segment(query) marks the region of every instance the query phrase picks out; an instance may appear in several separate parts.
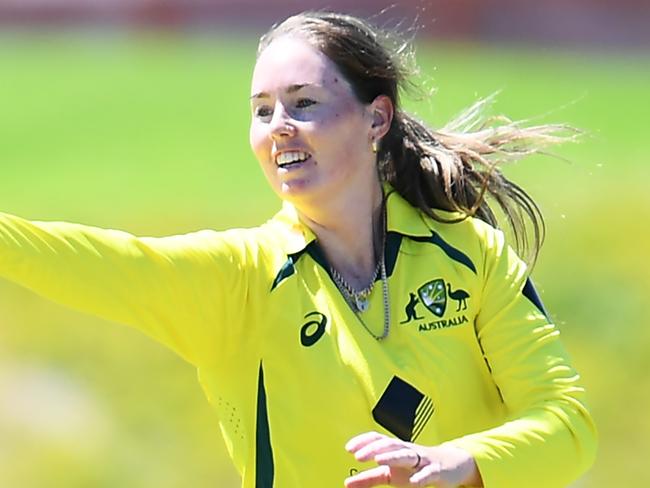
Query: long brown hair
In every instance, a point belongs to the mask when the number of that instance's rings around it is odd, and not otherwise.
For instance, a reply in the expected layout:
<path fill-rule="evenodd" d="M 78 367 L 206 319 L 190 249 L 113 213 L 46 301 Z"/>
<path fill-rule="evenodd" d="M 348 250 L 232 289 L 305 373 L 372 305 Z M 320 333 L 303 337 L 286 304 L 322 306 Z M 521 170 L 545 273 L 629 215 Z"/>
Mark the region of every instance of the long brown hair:
<path fill-rule="evenodd" d="M 379 95 L 387 95 L 394 105 L 395 113 L 389 131 L 380 142 L 378 150 L 378 168 L 380 179 L 387 182 L 412 205 L 435 220 L 442 222 L 459 222 L 472 215 L 498 228 L 498 219 L 490 204 L 495 203 L 502 212 L 512 232 L 517 250 L 534 261 L 543 241 L 545 230 L 544 220 L 538 205 L 523 189 L 503 175 L 499 167 L 502 163 L 516 160 L 541 151 L 550 145 L 574 139 L 577 132 L 564 125 L 527 125 L 502 117 L 487 117 L 484 110 L 491 98 L 478 101 L 441 129 L 433 130 L 400 108 L 400 92 L 412 85 L 410 74 L 414 73 L 413 51 L 410 44 L 373 26 L 364 20 L 344 14 L 319 11 L 308 11 L 296 15 L 273 27 L 259 40 L 258 55 L 276 38 L 286 35 L 296 35 L 310 43 L 331 59 L 346 78 L 361 103 L 369 104 Z M 453 215 L 439 210 L 457 212 Z M 531 244 L 529 237 L 531 229 L 533 239 Z"/>

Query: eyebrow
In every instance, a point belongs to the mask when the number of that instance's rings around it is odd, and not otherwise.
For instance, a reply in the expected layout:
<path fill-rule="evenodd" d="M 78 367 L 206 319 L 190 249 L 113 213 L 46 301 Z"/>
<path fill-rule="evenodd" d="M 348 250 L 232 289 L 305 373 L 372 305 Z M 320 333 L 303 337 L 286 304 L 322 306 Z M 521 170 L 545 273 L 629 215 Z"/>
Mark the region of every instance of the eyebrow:
<path fill-rule="evenodd" d="M 289 94 L 294 93 L 305 87 L 309 86 L 313 86 L 313 84 L 307 83 L 301 84 L 294 84 L 290 85 L 286 88 L 285 92 Z M 251 100 L 256 99 L 263 98 L 267 98 L 271 95 L 267 92 L 260 92 L 253 94 L 250 98 Z"/>

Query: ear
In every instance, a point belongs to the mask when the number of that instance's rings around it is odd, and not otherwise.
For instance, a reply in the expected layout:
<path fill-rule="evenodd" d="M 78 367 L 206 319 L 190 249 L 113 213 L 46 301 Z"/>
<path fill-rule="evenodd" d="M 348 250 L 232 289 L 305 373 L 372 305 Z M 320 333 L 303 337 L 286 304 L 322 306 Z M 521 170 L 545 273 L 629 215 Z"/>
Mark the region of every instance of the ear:
<path fill-rule="evenodd" d="M 389 97 L 385 95 L 380 95 L 374 99 L 368 107 L 371 117 L 372 124 L 371 122 L 370 134 L 371 140 L 379 141 L 389 131 L 393 117 L 394 111 L 393 103 Z"/>

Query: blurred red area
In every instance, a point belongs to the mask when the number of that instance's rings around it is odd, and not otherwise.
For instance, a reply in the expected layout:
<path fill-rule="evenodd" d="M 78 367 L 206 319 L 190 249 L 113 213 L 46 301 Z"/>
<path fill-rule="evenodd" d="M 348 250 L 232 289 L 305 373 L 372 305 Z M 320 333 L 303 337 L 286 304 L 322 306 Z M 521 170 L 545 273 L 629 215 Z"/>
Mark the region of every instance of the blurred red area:
<path fill-rule="evenodd" d="M 113 25 L 121 27 L 177 29 L 181 30 L 221 28 L 237 29 L 266 27 L 298 11 L 323 8 L 374 18 L 379 23 L 394 24 L 401 21 L 406 27 L 416 25 L 419 33 L 441 38 L 515 42 L 541 42 L 582 45 L 636 47 L 650 46 L 650 2 L 646 0 L 556 0 L 534 1 L 508 0 L 402 0 L 398 2 L 387 0 L 356 0 L 353 5 L 347 0 L 195 0 L 0 0 L 0 27 L 49 27 L 53 28 L 90 25 Z"/>

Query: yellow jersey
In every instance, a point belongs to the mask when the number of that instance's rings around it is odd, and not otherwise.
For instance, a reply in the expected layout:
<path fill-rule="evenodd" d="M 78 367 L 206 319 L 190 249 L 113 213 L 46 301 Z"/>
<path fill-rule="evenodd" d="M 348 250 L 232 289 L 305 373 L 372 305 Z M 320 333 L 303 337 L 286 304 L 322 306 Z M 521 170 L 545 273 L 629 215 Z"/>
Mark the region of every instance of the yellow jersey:
<path fill-rule="evenodd" d="M 424 445 L 449 442 L 473 454 L 487 488 L 566 486 L 589 467 L 595 455 L 596 430 L 584 402 L 584 391 L 560 341 L 558 329 L 549 319 L 528 277 L 526 266 L 507 245 L 501 232 L 475 218 L 444 225 L 425 216 L 393 191 L 387 195 L 387 231 L 385 251 L 391 322 L 389 337 L 378 342 L 385 321 L 381 281 L 373 289 L 366 312 L 355 314 L 337 288 L 315 236 L 288 203 L 267 223 L 253 229 L 209 230 L 164 238 L 136 237 L 124 232 L 60 222 L 33 222 L 0 213 L 0 275 L 65 305 L 138 328 L 173 350 L 197 368 L 199 381 L 219 420 L 227 448 L 247 488 L 339 487 L 347 476 L 365 468 L 343 449 L 348 439 L 371 429 Z"/>

